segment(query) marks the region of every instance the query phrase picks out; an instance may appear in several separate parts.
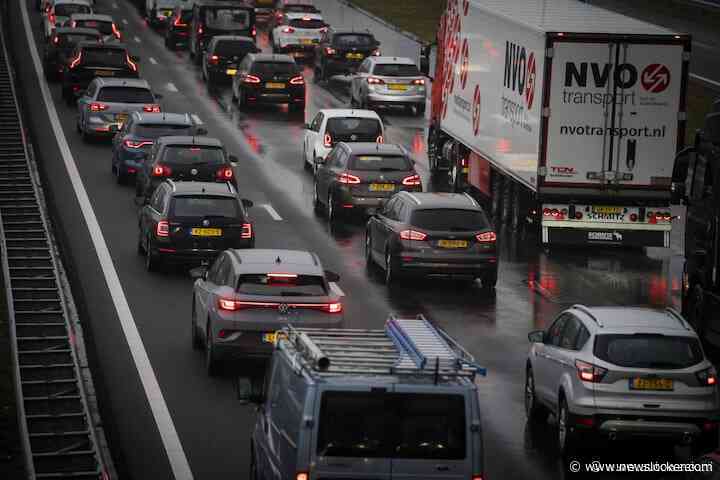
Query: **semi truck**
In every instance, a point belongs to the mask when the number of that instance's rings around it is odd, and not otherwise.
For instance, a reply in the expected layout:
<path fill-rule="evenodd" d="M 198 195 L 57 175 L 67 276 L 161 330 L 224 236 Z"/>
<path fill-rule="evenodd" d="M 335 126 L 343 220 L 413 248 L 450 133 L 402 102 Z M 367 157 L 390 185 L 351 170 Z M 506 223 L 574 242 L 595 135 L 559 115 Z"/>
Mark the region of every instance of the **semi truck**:
<path fill-rule="evenodd" d="M 670 208 L 672 176 L 675 156 L 683 146 L 686 114 L 686 92 L 692 37 L 573 0 L 449 0 L 438 29 L 437 42 L 422 52 L 421 66 L 433 80 L 428 145 L 429 166 L 434 178 L 447 179 L 453 191 L 466 191 L 485 203 L 499 226 L 536 228 L 541 244 L 649 246 L 668 247 L 673 219 Z"/>

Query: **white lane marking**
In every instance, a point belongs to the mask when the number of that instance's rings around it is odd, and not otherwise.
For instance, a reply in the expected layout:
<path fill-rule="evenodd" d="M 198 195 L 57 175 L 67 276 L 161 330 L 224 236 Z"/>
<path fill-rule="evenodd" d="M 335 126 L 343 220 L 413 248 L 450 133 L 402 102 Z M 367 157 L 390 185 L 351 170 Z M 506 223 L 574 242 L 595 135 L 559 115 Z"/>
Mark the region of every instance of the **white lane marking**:
<path fill-rule="evenodd" d="M 156 61 L 153 57 L 149 57 L 149 60 L 151 64 L 156 65 L 158 64 L 157 59 Z"/>
<path fill-rule="evenodd" d="M 128 20 L 123 18 L 122 20 L 121 18 L 121 20 L 124 25 L 128 25 Z"/>
<path fill-rule="evenodd" d="M 695 40 L 693 40 L 692 43 L 693 46 L 697 46 L 704 49 L 711 50 L 715 50 L 719 47 Z"/>
<path fill-rule="evenodd" d="M 70 180 L 86 224 L 127 343 L 154 418 L 174 476 L 178 480 L 193 480 L 193 475 L 161 389 L 138 330 L 106 242 L 71 151 L 64 134 L 47 82 L 45 81 L 36 43 L 33 35 L 27 10 L 27 2 L 21 2 L 24 25 L 28 44 L 31 48 L 30 54 L 33 61 L 35 71 L 39 79 L 42 97 L 47 109 L 50 122 Z"/>
<path fill-rule="evenodd" d="M 171 82 L 168 82 L 165 87 L 168 91 L 173 92 L 178 92 L 178 90 L 176 86 Z"/>
<path fill-rule="evenodd" d="M 141 43 L 141 39 L 137 36 L 133 36 L 135 37 L 133 38 L 136 43 Z"/>
<path fill-rule="evenodd" d="M 111 6 L 112 6 L 113 9 L 119 9 L 119 5 L 117 3 L 113 2 Z"/>
<path fill-rule="evenodd" d="M 197 125 L 203 125 L 204 122 L 203 122 L 197 114 L 194 113 L 190 115 L 196 126 Z"/>
<path fill-rule="evenodd" d="M 332 291 L 337 295 L 343 297 L 346 295 L 336 282 L 329 282 L 329 286 Z"/>
<path fill-rule="evenodd" d="M 278 213 L 272 206 L 271 204 L 264 204 L 260 206 L 262 206 L 274 220 L 278 221 L 282 221 L 283 219 Z"/>
<path fill-rule="evenodd" d="M 690 77 L 700 81 L 714 86 L 720 88 L 720 82 L 701 76 L 694 74 L 690 73 Z"/>

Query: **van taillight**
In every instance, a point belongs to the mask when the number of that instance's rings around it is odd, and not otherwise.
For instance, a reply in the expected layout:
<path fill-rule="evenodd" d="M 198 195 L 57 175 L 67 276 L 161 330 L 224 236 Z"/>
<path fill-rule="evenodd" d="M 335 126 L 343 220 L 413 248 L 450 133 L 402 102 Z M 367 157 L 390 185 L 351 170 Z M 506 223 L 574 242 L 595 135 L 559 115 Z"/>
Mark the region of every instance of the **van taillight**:
<path fill-rule="evenodd" d="M 245 223 L 242 225 L 242 229 L 241 238 L 244 239 L 251 239 L 253 235 L 252 224 L 250 223 Z"/>
<path fill-rule="evenodd" d="M 159 237 L 168 237 L 169 235 L 169 225 L 168 221 L 159 221 L 156 227 L 156 236 Z"/>

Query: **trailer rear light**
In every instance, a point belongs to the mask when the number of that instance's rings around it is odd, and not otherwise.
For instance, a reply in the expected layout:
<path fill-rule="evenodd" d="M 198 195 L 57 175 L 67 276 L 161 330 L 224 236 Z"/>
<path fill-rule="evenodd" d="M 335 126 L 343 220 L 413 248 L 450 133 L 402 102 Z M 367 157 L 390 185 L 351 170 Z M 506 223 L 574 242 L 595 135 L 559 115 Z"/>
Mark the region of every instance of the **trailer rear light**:
<path fill-rule="evenodd" d="M 107 110 L 109 107 L 108 105 L 101 103 L 94 102 L 89 105 L 89 110 L 93 112 L 98 112 Z"/>
<path fill-rule="evenodd" d="M 543 211 L 543 216 L 551 216 L 551 209 L 547 208 L 544 208 Z"/>
<path fill-rule="evenodd" d="M 245 223 L 242 225 L 242 229 L 241 238 L 244 239 L 251 239 L 253 235 L 252 223 Z"/>
<path fill-rule="evenodd" d="M 332 138 L 330 134 L 325 134 L 323 139 L 323 143 L 324 147 L 329 148 L 333 147 L 332 146 Z"/>
<path fill-rule="evenodd" d="M 219 56 L 217 55 L 212 55 L 209 60 L 209 63 L 214 64 L 218 64 L 219 60 Z"/>
<path fill-rule="evenodd" d="M 290 79 L 289 83 L 292 85 L 303 85 L 305 84 L 304 77 L 301 75 L 297 76 L 296 76 Z"/>
<path fill-rule="evenodd" d="M 417 186 L 421 185 L 421 178 L 419 175 L 415 174 L 404 178 L 401 183 L 406 186 Z"/>
<path fill-rule="evenodd" d="M 709 368 L 698 372 L 697 371 L 696 376 L 701 384 L 701 385 L 706 386 L 713 386 L 717 384 L 717 376 L 716 371 L 713 366 Z"/>
<path fill-rule="evenodd" d="M 497 239 L 496 232 L 492 231 L 487 231 L 489 232 L 484 232 L 476 235 L 475 237 L 478 242 L 483 243 L 495 243 Z"/>
<path fill-rule="evenodd" d="M 425 85 L 425 79 L 416 79 L 412 81 L 413 86 L 414 85 Z"/>
<path fill-rule="evenodd" d="M 338 175 L 337 179 L 339 183 L 346 184 L 360 184 L 361 182 L 360 178 L 354 175 L 346 173 L 342 173 Z"/>
<path fill-rule="evenodd" d="M 216 178 L 221 181 L 227 181 L 232 180 L 233 176 L 233 171 L 231 167 L 223 167 L 216 172 Z"/>
<path fill-rule="evenodd" d="M 427 238 L 427 234 L 418 231 L 412 230 L 402 230 L 399 235 L 402 240 L 419 241 L 423 241 Z"/>
<path fill-rule="evenodd" d="M 169 223 L 168 221 L 162 220 L 163 221 L 159 221 L 156 227 L 156 236 L 159 237 L 168 237 L 169 235 Z"/>
<path fill-rule="evenodd" d="M 248 74 L 243 78 L 244 83 L 253 84 L 257 84 L 261 83 L 261 78 L 255 75 Z"/>
<path fill-rule="evenodd" d="M 337 53 L 336 49 L 335 49 L 331 47 L 326 47 L 325 50 L 325 54 L 329 56 L 332 56 L 336 54 Z"/>
<path fill-rule="evenodd" d="M 607 369 L 602 368 L 586 362 L 579 360 L 575 360 L 575 364 L 577 371 L 578 376 L 582 381 L 595 383 L 599 383 L 605 375 L 607 373 Z"/>
<path fill-rule="evenodd" d="M 574 216 L 576 220 L 581 220 L 583 217 L 583 213 L 578 211 L 576 211 Z"/>
<path fill-rule="evenodd" d="M 165 165 L 159 164 L 153 168 L 153 176 L 156 177 L 168 177 L 170 176 L 172 172 L 170 168 Z"/>
<path fill-rule="evenodd" d="M 282 32 L 283 33 L 294 33 L 295 31 L 296 30 L 292 27 L 288 26 L 289 27 L 285 27 L 281 30 Z"/>
<path fill-rule="evenodd" d="M 385 84 L 384 80 L 381 79 L 376 77 L 368 77 L 367 79 L 367 83 L 371 85 L 376 85 Z"/>
<path fill-rule="evenodd" d="M 148 146 L 153 144 L 153 141 L 135 141 L 126 139 L 123 143 L 128 148 L 135 149 L 139 149 L 143 147 L 144 146 Z"/>
<path fill-rule="evenodd" d="M 551 216 L 556 217 L 560 216 L 560 211 L 557 209 L 552 209 L 551 212 Z"/>
<path fill-rule="evenodd" d="M 161 108 L 159 104 L 148 104 L 143 106 L 143 110 L 144 112 L 153 113 L 159 113 L 161 112 Z"/>

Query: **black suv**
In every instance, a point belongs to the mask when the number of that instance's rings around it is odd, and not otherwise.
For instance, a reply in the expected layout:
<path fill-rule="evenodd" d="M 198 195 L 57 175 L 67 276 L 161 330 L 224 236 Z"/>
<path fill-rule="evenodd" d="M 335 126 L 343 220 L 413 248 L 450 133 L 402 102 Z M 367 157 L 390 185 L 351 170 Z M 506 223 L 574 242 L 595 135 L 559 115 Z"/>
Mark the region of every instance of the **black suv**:
<path fill-rule="evenodd" d="M 193 7 L 192 22 L 189 40 L 189 49 L 190 55 L 198 65 L 201 61 L 203 53 L 215 35 L 230 35 L 245 36 L 256 38 L 255 14 L 254 7 L 244 3 L 225 0 L 196 0 Z"/>
<path fill-rule="evenodd" d="M 260 51 L 255 44 L 254 38 L 225 35 L 214 36 L 210 42 L 207 49 L 203 55 L 202 70 L 202 75 L 209 88 L 222 80 L 234 77 L 237 74 L 239 65 L 248 53 L 256 53 Z"/>
<path fill-rule="evenodd" d="M 181 263 L 208 263 L 224 250 L 231 248 L 253 248 L 255 240 L 254 230 L 247 211 L 253 205 L 251 201 L 240 198 L 232 183 L 181 182 L 166 180 L 158 186 L 149 202 L 139 212 L 138 254 L 144 254 L 147 271 L 157 270 L 164 262 Z"/>
<path fill-rule="evenodd" d="M 481 279 L 483 291 L 492 292 L 497 280 L 497 261 L 496 234 L 479 204 L 467 194 L 442 193 L 418 193 L 400 192 L 391 198 L 367 223 L 365 249 L 367 266 L 379 265 L 385 272 L 385 280 L 387 284 L 395 283 L 403 274 L 410 273 L 414 275 L 455 275 Z"/>
<path fill-rule="evenodd" d="M 110 77 L 139 78 L 139 58 L 130 55 L 126 45 L 121 43 L 109 44 L 99 44 L 95 42 L 82 41 L 78 43 L 72 55 L 64 68 L 62 92 L 63 99 L 70 105 L 74 105 L 76 98 L 83 94 L 92 80 L 96 77 Z"/>
<path fill-rule="evenodd" d="M 78 43 L 84 41 L 99 43 L 101 42 L 101 35 L 99 31 L 95 29 L 83 28 L 69 28 L 64 27 L 55 29 L 51 37 L 45 47 L 43 59 L 43 67 L 47 80 L 58 80 L 61 76 L 65 67 L 75 48 Z"/>
<path fill-rule="evenodd" d="M 181 43 L 187 49 L 190 33 L 190 29 L 192 22 L 192 18 L 193 10 L 181 6 L 177 6 L 174 11 L 173 15 L 168 22 L 166 27 L 164 41 L 166 47 L 170 50 L 176 50 Z"/>
<path fill-rule="evenodd" d="M 340 31 L 329 28 L 323 35 L 315 51 L 315 80 L 327 81 L 332 75 L 353 73 L 366 57 L 373 55 L 380 56 L 379 43 L 370 32 Z"/>
<path fill-rule="evenodd" d="M 305 83 L 301 68 L 296 64 L 293 58 L 287 55 L 263 54 L 248 54 L 243 62 L 239 66 L 237 74 L 233 79 L 232 90 L 232 100 L 238 103 L 240 109 L 244 109 L 257 104 L 288 104 L 288 111 L 294 113 L 304 112 L 305 102 Z"/>
<path fill-rule="evenodd" d="M 208 137 L 184 136 L 166 136 L 158 138 L 149 153 L 141 169 L 136 173 L 136 196 L 144 198 L 144 202 L 147 203 L 158 185 L 167 179 L 191 181 L 209 182 L 236 183 L 231 163 L 238 160 L 232 155 L 228 156 L 220 140 Z"/>

